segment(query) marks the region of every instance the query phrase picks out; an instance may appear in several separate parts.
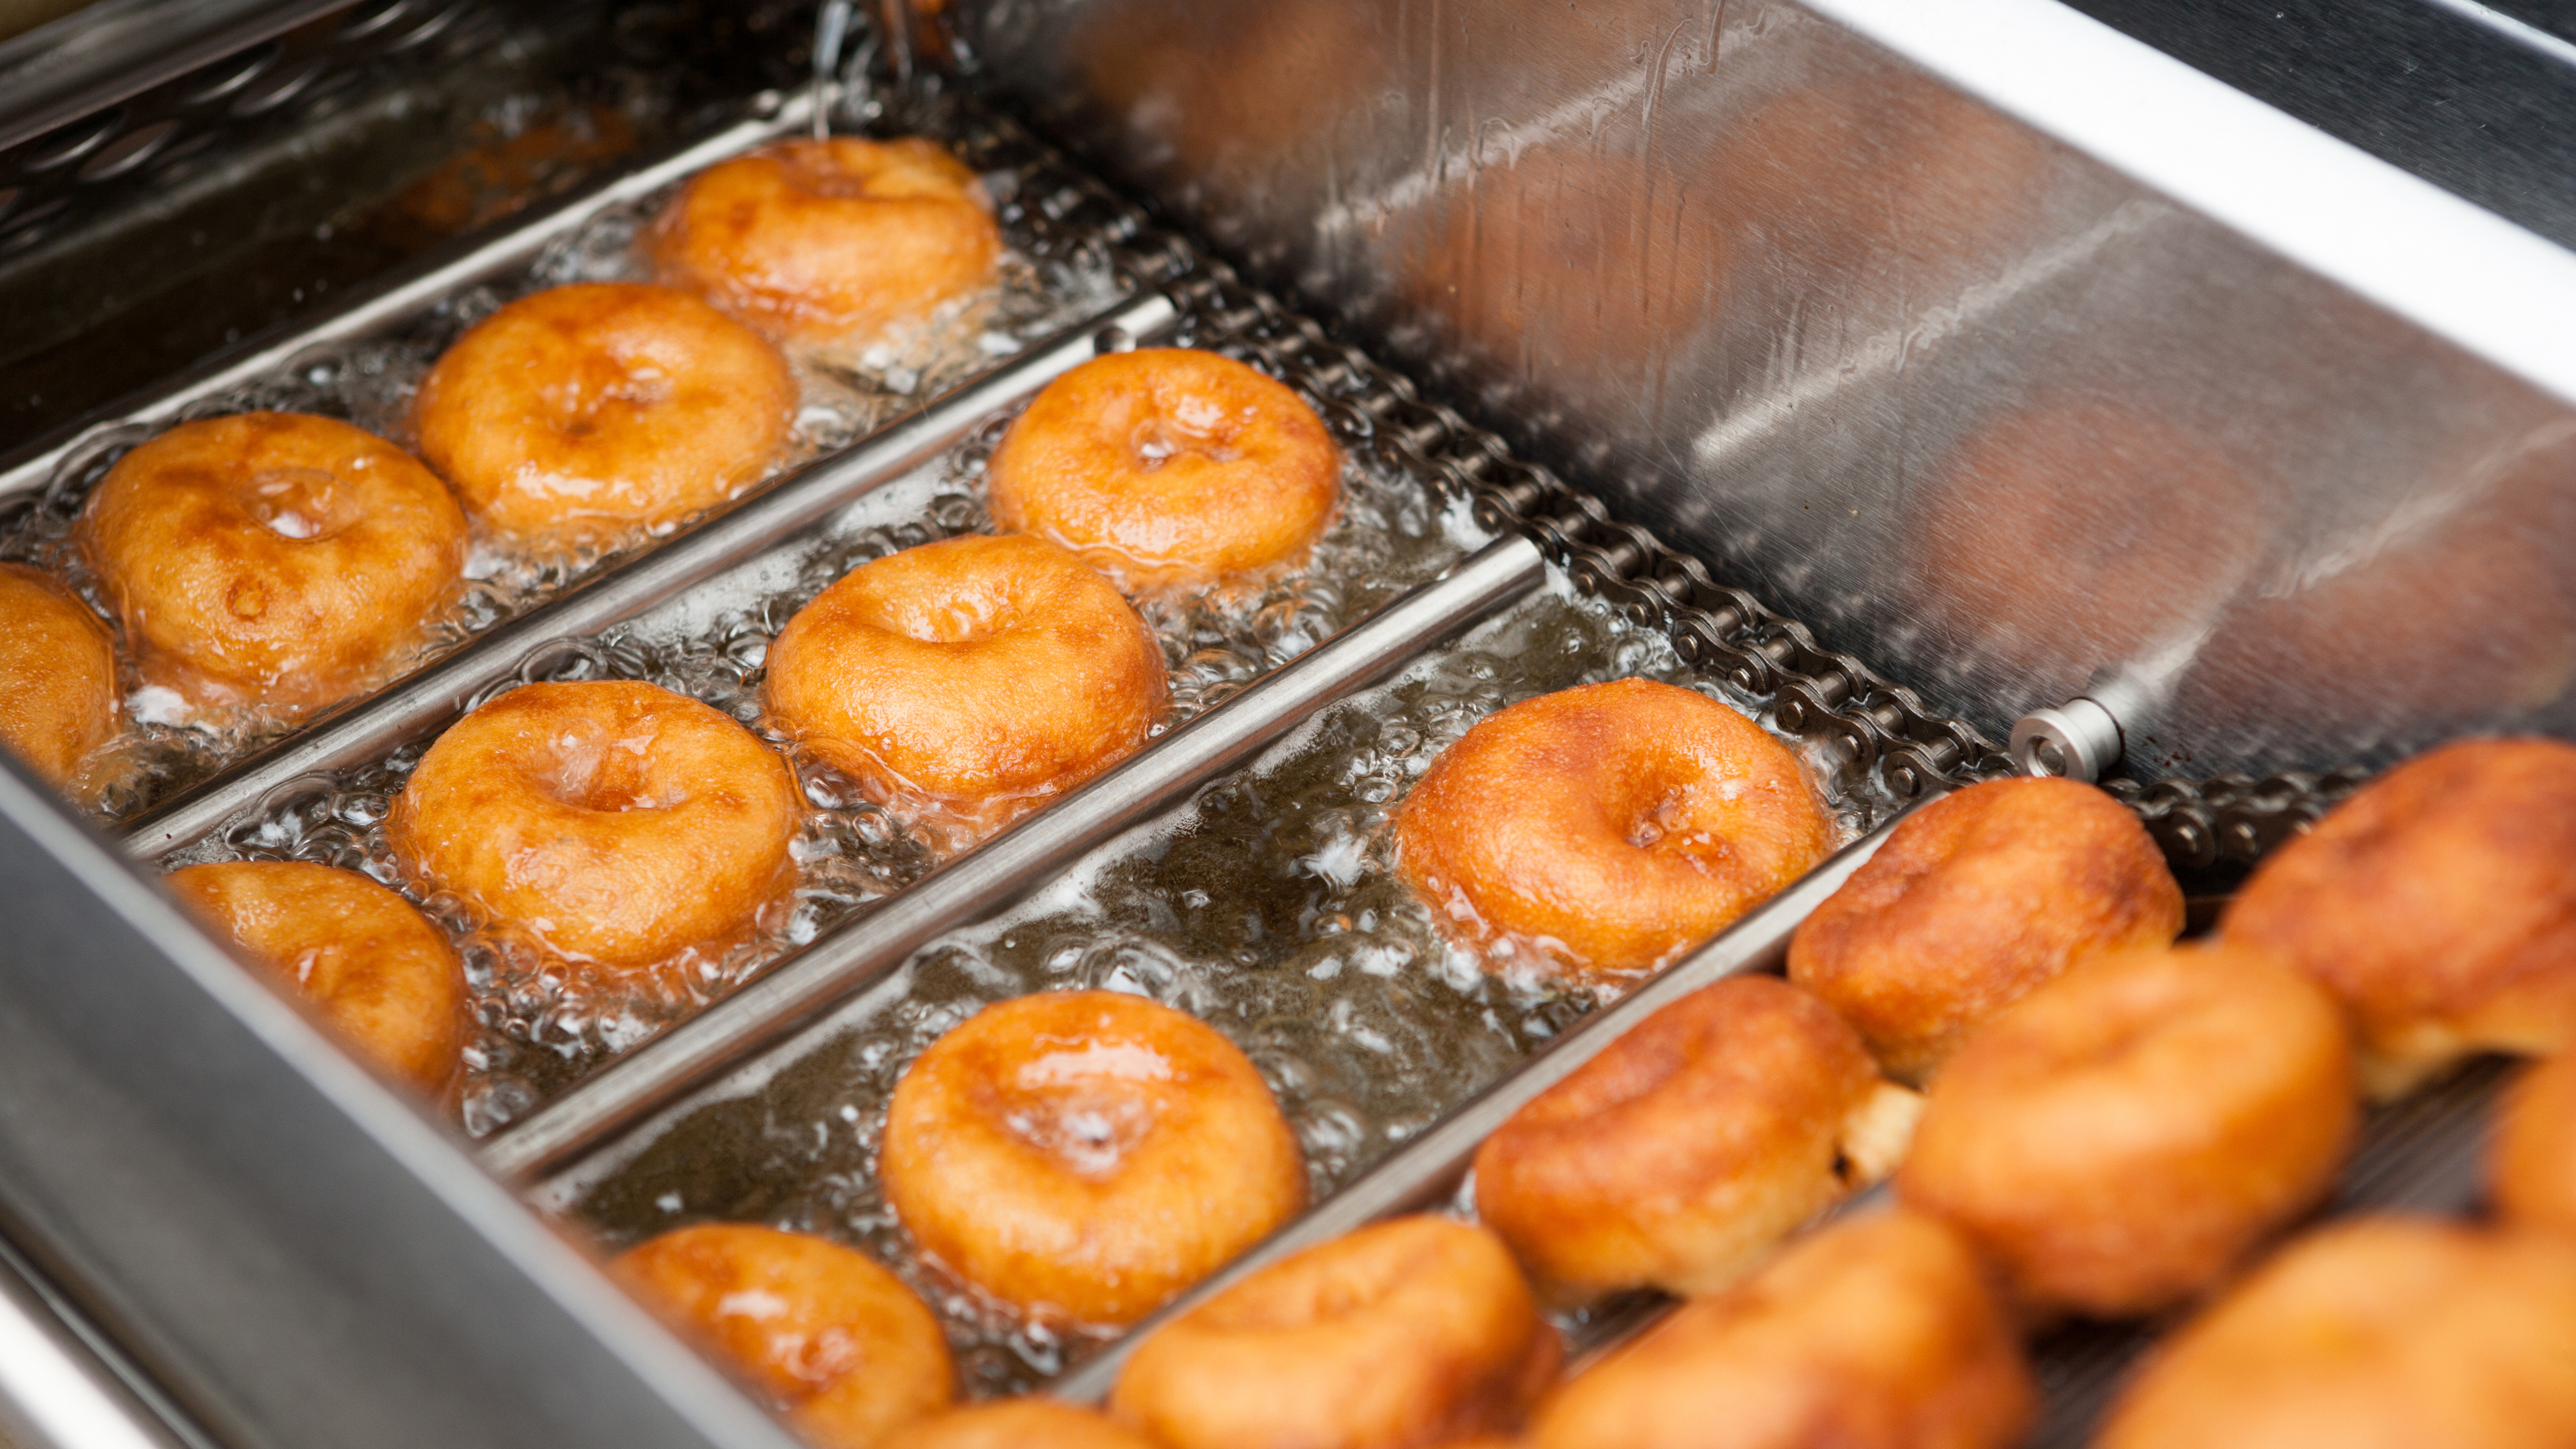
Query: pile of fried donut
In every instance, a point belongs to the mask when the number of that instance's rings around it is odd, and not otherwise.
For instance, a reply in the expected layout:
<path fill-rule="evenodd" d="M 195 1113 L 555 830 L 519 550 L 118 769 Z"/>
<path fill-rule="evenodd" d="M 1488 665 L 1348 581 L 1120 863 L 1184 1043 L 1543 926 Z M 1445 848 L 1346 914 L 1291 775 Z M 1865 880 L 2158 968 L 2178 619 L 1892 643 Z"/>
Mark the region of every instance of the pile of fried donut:
<path fill-rule="evenodd" d="M 2024 1334 L 2073 1317 L 2172 1324 L 2099 1429 L 2105 1446 L 2542 1445 L 2576 1441 L 2576 746 L 2514 738 L 2450 745 L 2387 772 L 2259 866 L 2206 940 L 2182 941 L 2183 895 L 2136 815 L 2095 787 L 2051 778 L 1977 783 L 1916 810 L 1793 935 L 1784 977 L 1735 975 L 1680 997 L 1608 1043 L 1492 1133 L 1475 1154 L 1468 1213 L 1391 1218 L 1269 1264 L 1147 1330 L 1100 1410 L 1037 1399 L 959 1409 L 929 1314 L 876 1310 L 817 1328 L 827 1282 L 905 1291 L 863 1255 L 771 1229 L 684 1228 L 630 1251 L 616 1267 L 651 1305 L 728 1356 L 823 1446 L 1065 1444 L 1177 1449 L 1433 1449 L 1437 1446 L 2003 1446 L 2022 1442 L 2039 1410 Z M 1205 1024 L 1135 998 L 1083 991 L 995 1005 L 939 1040 L 899 1083 L 885 1129 L 884 1186 L 925 1259 L 1031 1314 L 1123 1327 L 1287 1220 L 1304 1200 L 1295 1149 L 1257 1075 Z M 1396 815 L 1400 867 L 1470 939 L 1507 931 L 1550 942 L 1576 973 L 1666 964 L 1823 851 L 1814 798 L 1761 731 L 1721 723 L 1637 680 L 1548 695 L 1488 718 L 1437 761 Z M 2306 1226 L 2332 1191 L 2367 1100 L 2386 1100 L 2471 1053 L 2556 1054 L 2513 1089 L 2490 1155 L 2487 1221 L 2368 1214 Z M 1569 1371 L 1547 1314 L 1640 1288 L 1684 1300 L 1651 1330 Z M 715 1305 L 754 1279 L 792 1305 L 755 1323 Z M 1653 854 L 1675 838 L 1714 862 L 1689 889 Z M 797 1292 L 794 1262 L 819 1253 L 842 1265 Z M 788 1382 L 783 1361 L 848 1365 Z M 1694 794 L 1695 771 L 1715 769 L 1733 786 Z M 1660 912 L 1620 909 L 1661 887 Z M 1884 1178 L 1890 1201 L 1851 1201 Z"/>
<path fill-rule="evenodd" d="M 1057 378 L 1012 425 L 987 470 L 998 534 L 949 537 L 862 564 L 797 611 L 766 651 L 762 734 L 708 705 L 649 683 L 612 680 L 521 685 L 449 725 L 417 760 L 384 826 L 406 895 L 356 871 L 257 860 L 193 866 L 168 878 L 181 900 L 388 1075 L 440 1100 L 458 1085 L 470 1006 L 454 940 L 411 902 L 441 896 L 476 929 L 605 989 L 748 941 L 791 891 L 804 796 L 791 756 L 842 772 L 880 802 L 967 820 L 976 839 L 1092 778 L 1142 747 L 1169 700 L 1164 647 L 1122 591 L 1256 582 L 1300 565 L 1339 509 L 1342 455 L 1299 394 L 1240 362 L 1196 349 L 1152 349 L 1104 356 Z M 463 333 L 423 380 L 411 415 L 419 456 L 328 418 L 255 412 L 180 424 L 122 457 L 89 499 L 80 537 L 142 676 L 206 703 L 251 703 L 293 718 L 367 690 L 401 668 L 459 587 L 469 541 L 479 535 L 537 552 L 609 546 L 673 527 L 764 477 L 784 448 L 799 391 L 789 356 L 829 355 L 991 284 L 1001 242 L 974 176 L 932 142 L 785 141 L 701 172 L 680 191 L 646 239 L 661 284 L 564 285 L 511 302 Z M 69 780 L 112 731 L 120 683 L 111 630 L 67 590 L 33 570 L 0 566 L 0 740 L 53 780 Z M 1084 1314 L 1109 1317 L 1156 1292 L 1132 1263 Z M 1184 1283 L 1242 1245 L 1231 1238 L 1158 1269 Z M 1285 1146 L 1272 1198 L 1302 1201 L 1302 1172 Z"/>

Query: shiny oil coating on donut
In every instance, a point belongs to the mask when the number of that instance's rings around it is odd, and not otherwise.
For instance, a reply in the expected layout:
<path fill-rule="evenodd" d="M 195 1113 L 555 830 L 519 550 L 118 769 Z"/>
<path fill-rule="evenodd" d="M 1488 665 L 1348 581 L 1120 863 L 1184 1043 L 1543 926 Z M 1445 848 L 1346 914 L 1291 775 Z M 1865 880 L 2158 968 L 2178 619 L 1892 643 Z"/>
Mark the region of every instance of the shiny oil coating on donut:
<path fill-rule="evenodd" d="M 2556 1449 L 2576 1440 L 2576 1245 L 2541 1233 L 2497 1233 L 2429 1218 L 2346 1218 L 2288 1246 L 2162 1347 L 2123 1391 L 2095 1444 L 2100 1449 Z"/>
<path fill-rule="evenodd" d="M 1935 1221 L 1899 1210 L 1841 1222 L 1797 1244 L 1755 1277 L 1723 1294 L 1694 1300 L 1648 1334 L 1576 1377 L 1542 1404 L 1523 1443 L 1527 1449 L 1898 1449 L 2004 1449 L 2019 1442 L 2036 1415 L 2037 1393 L 2011 1320 L 1995 1300 L 1968 1245 Z"/>
<path fill-rule="evenodd" d="M 1427 1215 L 1382 1222 L 1301 1252 L 1244 1280 L 1150 1335 L 1134 1352 L 1111 1395 L 1110 1412 L 1168 1449 L 1426 1449 L 1452 1440 L 1514 1427 L 1561 1364 L 1563 1350 L 1501 1241 L 1485 1229 Z"/>
<path fill-rule="evenodd" d="M 566 959 L 615 969 L 646 966 L 694 946 L 723 944 L 741 935 L 789 882 L 789 851 L 801 814 L 797 785 L 785 761 L 732 719 L 697 701 L 642 682 L 600 681 L 522 686 L 503 694 L 451 727 L 421 758 L 387 824 L 404 868 Z"/>
<path fill-rule="evenodd" d="M 2490 1196 L 2500 1218 L 2513 1224 L 2576 1235 L 2576 1052 L 2565 1052 L 2525 1074 L 2506 1099 L 2489 1157 Z"/>
<path fill-rule="evenodd" d="M 1156 1449 L 1151 1443 L 1097 1411 L 1042 1397 L 1035 1396 L 965 1407 L 918 1422 L 885 1440 L 882 1449 Z"/>
<path fill-rule="evenodd" d="M 1830 825 L 1796 757 L 1741 713 L 1686 688 L 1633 678 L 1563 690 L 1512 706 L 1479 723 L 1440 755 L 1400 807 L 1396 819 L 1400 871 L 1439 916 L 1472 937 L 1502 931 L 1533 943 L 1580 971 L 1616 973 L 1650 970 L 1713 934 L 1802 875 L 1833 848 Z"/>
<path fill-rule="evenodd" d="M 767 341 L 693 296 L 668 288 L 631 284 L 582 284 L 554 288 L 514 301 L 472 328 L 440 358 L 421 385 L 412 414 L 423 458 L 451 483 L 478 523 L 519 547 L 551 550 L 619 544 L 642 532 L 659 532 L 735 495 L 767 474 L 787 443 L 799 390 L 787 363 Z"/>
<path fill-rule="evenodd" d="M 57 789 L 71 785 L 84 760 L 114 733 L 119 711 L 117 664 L 112 640 L 104 623 L 51 577 L 25 565 L 0 564 L 0 743 Z"/>
<path fill-rule="evenodd" d="M 1294 391 L 1240 362 L 1195 349 L 1141 349 L 1091 360 L 1048 385 L 1012 426 L 989 463 L 990 503 L 999 528 L 1038 535 L 1066 545 L 1131 587 L 1206 583 L 1300 561 L 1330 523 L 1340 500 L 1340 452 L 1318 416 Z"/>
<path fill-rule="evenodd" d="M 1817 999 L 1771 976 L 1736 976 L 1702 989 L 1659 1011 L 1514 1115 L 1480 1147 L 1474 1160 L 1479 1219 L 1502 1235 L 1538 1279 L 1571 1298 L 1648 1285 L 1683 1294 L 1710 1293 L 1732 1282 L 1788 1233 L 1845 1194 L 1894 1168 L 1917 1103 L 1912 1094 L 1883 1082 L 1857 1035 Z"/>
<path fill-rule="evenodd" d="M 693 290 L 767 335 L 807 348 L 861 341 L 895 321 L 927 314 L 941 303 L 993 282 L 1002 243 L 982 188 L 968 168 L 935 142 L 915 137 L 879 142 L 853 137 L 784 140 L 709 168 L 693 177 L 657 223 L 648 242 L 666 281 Z"/>
<path fill-rule="evenodd" d="M 2091 962 L 2035 993 L 1972 1039 L 1934 1083 L 1897 1186 L 1901 1198 L 1960 1227 L 2028 1303 L 2107 1317 L 2151 1312 L 2200 1291 L 2328 1191 L 2355 1130 L 2358 1113 L 2348 1032 L 2330 997 L 2304 978 L 2244 947 L 2140 949 Z"/>
<path fill-rule="evenodd" d="M 853 775 L 938 800 L 972 802 L 1052 795 L 1077 785 L 1138 749 L 1169 697 L 1164 656 L 1151 630 L 1104 577 L 1061 548 L 1034 538 L 969 536 L 921 545 L 862 566 L 840 579 L 790 619 L 768 651 L 765 697 L 774 720 L 813 751 Z"/>
<path fill-rule="evenodd" d="M 1274 1098 L 1249 1060 L 1220 1033 L 1182 1012 L 1121 992 L 1044 993 L 988 1007 L 939 1039 L 904 1073 L 891 1099 L 880 1165 L 887 1199 L 917 1244 L 978 1287 L 1039 1317 L 1109 1326 L 1132 1323 L 1258 1241 L 1305 1205 L 1305 1178 L 1299 1149 Z"/>
<path fill-rule="evenodd" d="M 465 519 L 449 490 L 416 460 L 391 444 L 347 423 L 302 414 L 250 413 L 182 423 L 123 456 L 98 485 L 80 519 L 83 545 L 148 674 L 200 701 L 265 705 L 292 711 L 331 703 L 380 680 L 419 646 L 424 628 L 451 600 L 460 585 L 468 541 Z"/>
<path fill-rule="evenodd" d="M 2183 926 L 2184 899 L 2153 840 L 2132 812 L 2094 786 L 2060 778 L 2020 778 L 1971 784 L 1907 816 L 1874 856 L 1800 926 L 1789 949 L 1789 978 L 1816 993 L 1857 1029 L 1891 1074 L 1912 1082 L 1927 1078 L 1971 1030 L 2090 954 L 2171 943 Z"/>
<path fill-rule="evenodd" d="M 2219 928 L 2225 937 L 2267 950 L 2326 984 L 2354 1015 L 2369 1053 L 2375 1095 L 2391 1095 L 2423 1072 L 2476 1048 L 2545 1053 L 2576 1046 L 2576 746 L 2544 739 L 2494 739 L 2450 745 L 2410 760 L 2370 783 L 2260 865 L 2233 901 Z"/>
<path fill-rule="evenodd" d="M 467 1028 L 467 992 L 461 961 L 445 934 L 402 897 L 362 874 L 311 863 L 230 862 L 185 867 L 165 877 L 164 884 L 206 923 L 313 1005 L 343 1038 L 388 1072 L 436 1098 L 458 1077 Z"/>
<path fill-rule="evenodd" d="M 707 1224 L 664 1233 L 618 1256 L 611 1269 L 648 1306 L 714 1351 L 820 1449 L 872 1449 L 893 1432 L 946 1408 L 954 1397 L 954 1369 L 944 1334 L 930 1311 L 901 1281 L 862 1253 L 809 1235 L 741 1224 Z"/>

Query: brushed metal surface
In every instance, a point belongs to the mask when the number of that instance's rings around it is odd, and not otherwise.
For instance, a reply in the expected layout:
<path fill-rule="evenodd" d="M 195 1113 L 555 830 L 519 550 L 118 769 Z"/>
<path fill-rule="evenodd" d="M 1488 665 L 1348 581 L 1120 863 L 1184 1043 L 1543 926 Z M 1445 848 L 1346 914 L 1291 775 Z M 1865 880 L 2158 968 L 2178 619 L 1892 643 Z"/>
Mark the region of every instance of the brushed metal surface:
<path fill-rule="evenodd" d="M 2000 737 L 2023 712 L 2084 694 L 2115 711 L 2141 778 L 2376 762 L 2473 727 L 2576 729 L 2576 258 L 2049 0 L 1910 7 L 1873 0 L 1623 0 L 1384 6 L 1346 0 L 1005 0 L 972 13 L 982 82 L 1284 287 L 1417 370 L 1481 420 L 1937 703 Z"/>

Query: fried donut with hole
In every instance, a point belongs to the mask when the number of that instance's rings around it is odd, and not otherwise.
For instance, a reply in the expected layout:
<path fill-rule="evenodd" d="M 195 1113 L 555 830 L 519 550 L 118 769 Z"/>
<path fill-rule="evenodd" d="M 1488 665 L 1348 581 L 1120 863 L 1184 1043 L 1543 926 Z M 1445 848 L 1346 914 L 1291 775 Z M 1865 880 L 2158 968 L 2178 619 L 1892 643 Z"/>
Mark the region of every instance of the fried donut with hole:
<path fill-rule="evenodd" d="M 2557 1056 L 2526 1074 L 2515 1086 L 2506 1101 L 2488 1160 L 2490 1197 L 2501 1219 L 2514 1224 L 2576 1234 L 2576 1051 Z"/>
<path fill-rule="evenodd" d="M 1832 827 L 1795 755 L 1738 711 L 1689 689 L 1633 678 L 1567 689 L 1516 704 L 1478 723 L 1436 759 L 1395 815 L 1400 872 L 1440 918 L 1479 942 L 1506 932 L 1587 973 L 1635 973 L 1656 968 L 1725 927 L 1822 861 L 1833 847 Z"/>
<path fill-rule="evenodd" d="M 147 677 L 200 703 L 264 705 L 290 714 L 335 702 L 384 679 L 419 647 L 425 629 L 460 587 L 468 540 L 464 516 L 447 488 L 414 458 L 372 434 L 336 420 L 299 414 L 249 413 L 183 423 L 127 453 L 111 468 L 87 502 L 79 524 L 82 543 Z"/>
<path fill-rule="evenodd" d="M 2367 785 L 2260 864 L 2221 919 L 2221 935 L 2274 954 L 2327 985 L 2358 1021 L 2372 1095 L 2391 1096 L 2465 1053 L 2485 1049 L 2544 1054 L 2576 1046 L 2576 746 L 2544 738 L 2479 740 L 2446 746 L 2409 760 Z"/>
<path fill-rule="evenodd" d="M 1794 1229 L 1845 1194 L 1885 1176 L 1901 1157 L 1920 1098 L 1883 1081 L 1858 1036 L 1819 1000 L 1775 977 L 1739 975 L 1703 988 L 1662 1009 L 1524 1107 L 1483 1143 L 1474 1157 L 1477 1216 L 1503 1237 L 1552 1297 L 1575 1301 L 1619 1289 L 1653 1285 L 1680 1294 L 1711 1293 L 1736 1279 Z"/>
<path fill-rule="evenodd" d="M 966 1407 L 916 1423 L 884 1441 L 883 1449 L 1155 1449 L 1151 1443 L 1097 1411 L 1035 1396 Z"/>
<path fill-rule="evenodd" d="M 2329 1190 L 2357 1125 L 2354 1073 L 2347 1029 L 2329 996 L 2309 981 L 2250 948 L 2224 946 L 2138 950 L 2097 960 L 2041 989 L 1969 1041 L 1933 1086 L 1896 1186 L 1905 1203 L 1948 1219 L 1997 1264 L 2016 1293 L 2033 1307 L 2107 1317 L 2149 1313 L 2200 1292 Z"/>
<path fill-rule="evenodd" d="M 1999 1305 L 1967 1243 L 1935 1220 L 1900 1210 L 1845 1220 L 1796 1244 L 1753 1278 L 1724 1293 L 1691 1301 L 1647 1334 L 1570 1380 L 1542 1404 L 1523 1443 L 1531 1449 L 1799 1449 L 1830 1444 L 1840 1449 L 1998 1449 L 2018 1443 L 2035 1417 L 2038 1396 L 2011 1320 Z"/>
<path fill-rule="evenodd" d="M 1132 1354 L 1110 1397 L 1111 1413 L 1169 1449 L 1425 1449 L 1454 1439 L 1512 1429 L 1555 1374 L 1564 1353 L 1502 1241 L 1484 1228 L 1424 1215 L 1378 1223 L 1291 1256 L 1236 1284 L 1147 1337 Z"/>
<path fill-rule="evenodd" d="M 1151 630 L 1105 578 L 1060 547 L 1032 538 L 967 536 L 911 548 L 852 570 L 792 617 L 768 650 L 765 698 L 773 719 L 814 753 L 894 797 L 921 797 L 959 807 L 992 806 L 1003 818 L 1088 779 L 1139 749 L 1169 698 L 1164 655 Z"/>
<path fill-rule="evenodd" d="M 400 895 L 360 873 L 310 863 L 228 862 L 185 867 L 166 876 L 163 883 L 197 916 L 315 1007 L 332 1028 L 360 1053 L 432 1098 L 442 1097 L 458 1078 L 467 1031 L 467 990 L 460 959 L 446 935 Z"/>
<path fill-rule="evenodd" d="M 1293 390 L 1244 364 L 1196 349 L 1143 349 L 1092 359 L 1049 384 L 1011 426 L 988 464 L 990 504 L 997 527 L 1050 539 L 1074 550 L 1130 588 L 1205 584 L 1300 562 L 1331 522 L 1340 499 L 1340 453 L 1320 418 Z"/>
<path fill-rule="evenodd" d="M 2341 1220 L 2287 1247 L 2158 1349 L 2122 1392 L 2095 1444 L 2102 1449 L 2551 1449 L 2576 1441 L 2576 1244 L 2549 1234 L 2484 1231 L 2461 1224 L 2396 1216 Z"/>
<path fill-rule="evenodd" d="M 120 711 L 116 656 L 108 630 L 88 608 L 48 575 L 26 565 L 0 564 L 0 743 L 54 788 L 78 791 L 75 779 L 85 760 L 115 732 Z"/>
<path fill-rule="evenodd" d="M 2172 943 L 2184 923 L 2184 899 L 2158 848 L 2134 813 L 2093 785 L 2056 778 L 2018 778 L 1971 784 L 1909 815 L 1861 868 L 1799 927 L 1789 948 L 1789 979 L 1814 992 L 1856 1028 L 1892 1076 L 1917 1083 L 1929 1077 L 1968 1034 L 2017 1000 L 2092 954 Z"/>
<path fill-rule="evenodd" d="M 652 965 L 691 947 L 724 945 L 744 935 L 791 879 L 790 847 L 802 817 L 797 784 L 785 761 L 734 720 L 695 700 L 643 682 L 594 681 L 521 686 L 497 697 L 448 729 L 421 758 L 388 820 L 388 834 L 406 870 L 566 960 L 614 972 Z"/>
<path fill-rule="evenodd" d="M 1182 1012 L 1121 992 L 1043 993 L 987 1007 L 940 1038 L 903 1074 L 891 1098 L 880 1164 L 887 1199 L 921 1249 L 977 1286 L 1039 1319 L 1117 1326 L 1132 1323 L 1259 1241 L 1305 1205 L 1302 1155 L 1278 1105 L 1249 1059 L 1220 1033 Z"/>
<path fill-rule="evenodd" d="M 687 517 L 732 498 L 767 475 L 787 445 L 800 391 L 786 361 L 767 341 L 695 297 L 664 287 L 605 282 L 557 287 L 512 302 L 473 327 L 441 356 L 422 383 L 412 413 L 421 455 L 452 484 L 476 522 L 513 546 L 542 553 L 612 546 L 675 527 Z"/>
<path fill-rule="evenodd" d="M 917 137 L 884 141 L 837 137 L 783 140 L 708 168 L 691 179 L 655 224 L 648 241 L 660 274 L 777 340 L 806 348 L 839 348 L 866 341 L 896 321 L 928 314 L 941 303 L 992 284 L 1002 245 L 989 200 L 970 170 L 936 142 Z"/>
<path fill-rule="evenodd" d="M 860 1252 L 808 1235 L 742 1224 L 707 1224 L 666 1232 L 618 1256 L 611 1270 L 646 1305 L 715 1353 L 813 1443 L 824 1449 L 872 1449 L 895 1431 L 946 1409 L 954 1397 L 954 1369 L 944 1333 L 927 1307 L 898 1278 Z"/>

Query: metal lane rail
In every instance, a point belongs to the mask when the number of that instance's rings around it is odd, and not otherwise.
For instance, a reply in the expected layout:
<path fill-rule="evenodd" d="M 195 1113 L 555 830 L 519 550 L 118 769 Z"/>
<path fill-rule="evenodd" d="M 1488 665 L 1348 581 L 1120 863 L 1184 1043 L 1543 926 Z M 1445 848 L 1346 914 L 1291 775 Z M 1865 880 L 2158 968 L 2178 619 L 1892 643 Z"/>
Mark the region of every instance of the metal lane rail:
<path fill-rule="evenodd" d="M 1251 758 L 1323 707 L 1390 675 L 1432 647 L 1540 587 L 1547 567 L 1535 545 L 1513 536 L 1486 547 L 1166 737 L 1073 794 L 908 888 L 874 913 L 778 964 L 731 995 L 596 1073 L 550 1104 L 491 1137 L 481 1152 L 485 1165 L 506 1178 L 538 1177 L 624 1133 L 747 1058 L 782 1041 L 847 999 L 890 975 L 942 933 L 997 913 L 1095 846 L 1181 802 L 1203 783 Z"/>
<path fill-rule="evenodd" d="M 812 96 L 801 91 L 785 96 L 763 96 L 752 115 L 641 168 L 580 191 L 508 231 L 447 260 L 430 262 L 408 276 L 399 270 L 387 284 L 246 354 L 197 368 L 109 406 L 105 417 L 73 426 L 0 464 L 0 498 L 45 486 L 64 462 L 121 429 L 167 423 L 190 405 L 286 369 L 309 349 L 363 338 L 458 291 L 535 260 L 546 247 L 615 205 L 637 200 L 696 171 L 804 126 L 812 114 Z"/>
<path fill-rule="evenodd" d="M 299 779 L 375 759 L 454 715 L 469 697 L 512 674 L 549 643 L 595 634 L 757 556 L 864 495 L 930 461 L 978 426 L 1084 361 L 1167 330 L 1179 320 L 1178 308 L 1162 294 L 1147 294 L 1068 330 L 1003 367 L 884 428 L 866 440 L 817 463 L 726 514 L 630 562 L 606 570 L 529 613 L 491 630 L 440 662 L 148 811 L 125 827 L 127 849 L 143 859 L 157 859 L 196 841 Z"/>
<path fill-rule="evenodd" d="M 1782 964 L 1795 929 L 1882 846 L 1898 822 L 1936 794 L 1862 837 L 1631 995 L 1584 1020 L 1549 1048 L 1373 1166 L 1314 1209 L 1135 1326 L 1115 1343 L 1050 1384 L 1045 1392 L 1068 1401 L 1097 1402 L 1106 1398 L 1134 1345 L 1162 1325 L 1273 1263 L 1389 1216 L 1435 1208 L 1455 1195 L 1479 1145 L 1522 1107 L 1564 1079 L 1665 1006 L 1722 978 Z"/>

